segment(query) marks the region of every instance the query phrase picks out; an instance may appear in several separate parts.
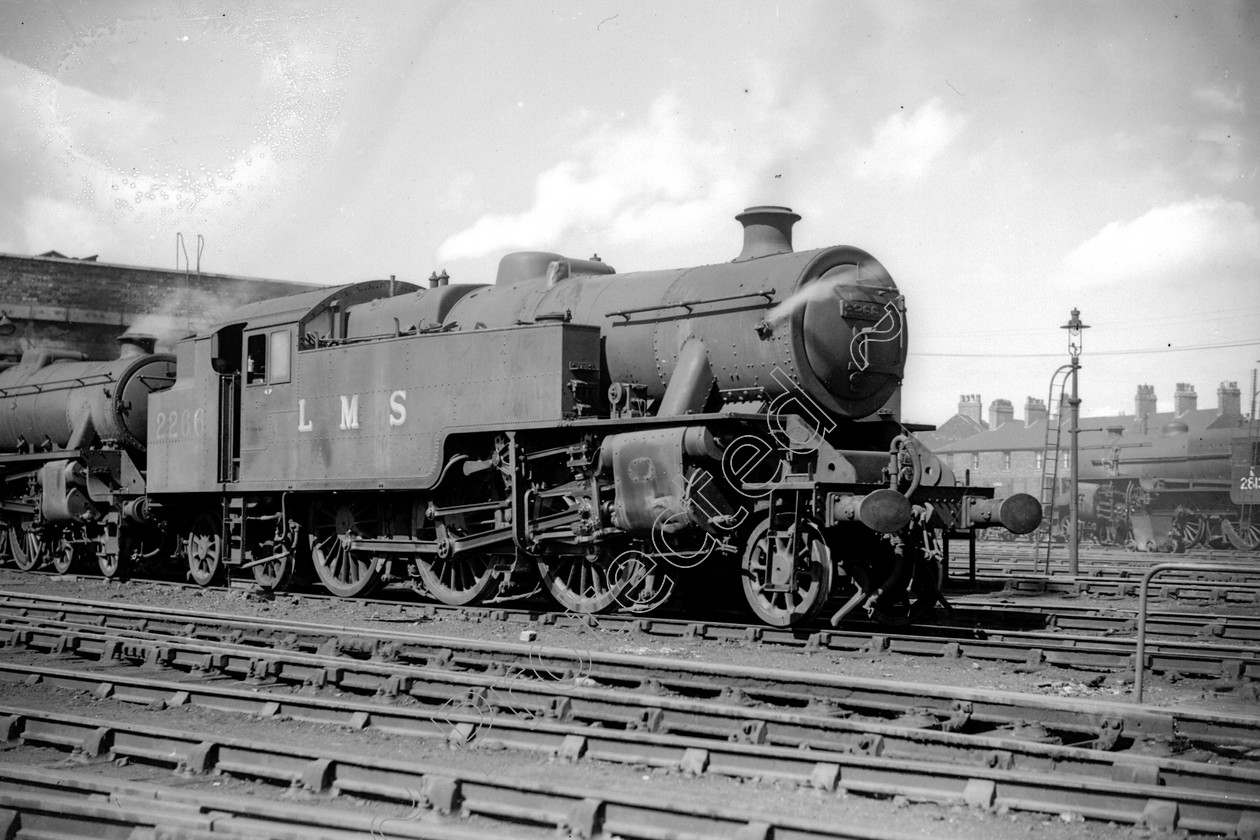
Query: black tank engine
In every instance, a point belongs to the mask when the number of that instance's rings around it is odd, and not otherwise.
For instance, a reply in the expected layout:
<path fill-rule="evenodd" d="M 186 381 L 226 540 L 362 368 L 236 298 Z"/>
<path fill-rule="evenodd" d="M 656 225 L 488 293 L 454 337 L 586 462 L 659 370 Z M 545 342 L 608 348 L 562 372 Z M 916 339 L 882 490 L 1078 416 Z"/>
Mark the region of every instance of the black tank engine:
<path fill-rule="evenodd" d="M 827 609 L 835 621 L 857 608 L 886 621 L 910 621 L 937 602 L 940 583 L 940 533 L 998 526 L 1025 534 L 1039 525 L 1040 505 L 1026 494 L 996 501 L 990 488 L 961 487 L 947 468 L 914 440 L 900 416 L 900 393 L 908 337 L 905 300 L 883 265 L 862 250 L 844 246 L 793 252 L 790 228 L 800 217 L 782 207 L 752 207 L 737 216 L 744 227 L 744 248 L 731 263 L 620 275 L 603 262 L 532 251 L 504 256 L 493 285 L 451 285 L 435 276 L 427 288 L 381 280 L 334 287 L 242 307 L 219 326 L 179 343 L 175 355 L 108 363 L 57 360 L 0 371 L 0 403 L 19 407 L 0 416 L 7 549 L 24 566 L 94 555 L 108 574 L 143 556 L 174 556 L 202 584 L 246 570 L 264 587 L 282 587 L 294 572 L 310 568 L 328 590 L 342 596 L 363 595 L 390 578 L 409 577 L 438 601 L 461 605 L 546 591 L 566 610 L 647 610 L 711 600 L 727 586 L 765 623 L 791 626 Z M 3 420 L 20 415 L 29 420 L 10 431 Z"/>

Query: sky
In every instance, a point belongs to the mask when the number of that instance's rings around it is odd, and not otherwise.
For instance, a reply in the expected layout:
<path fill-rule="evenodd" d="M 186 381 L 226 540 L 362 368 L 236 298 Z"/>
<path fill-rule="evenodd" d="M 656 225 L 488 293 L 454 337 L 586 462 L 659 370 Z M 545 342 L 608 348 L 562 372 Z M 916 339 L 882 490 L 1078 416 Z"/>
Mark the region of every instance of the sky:
<path fill-rule="evenodd" d="M 1260 354 L 1260 3 L 1127 1 L 855 2 L 478 0 L 474 2 L 92 2 L 4 0 L 0 13 L 0 253 L 98 255 L 101 261 L 168 269 L 188 265 L 175 240 L 202 271 L 331 284 L 390 276 L 418 283 L 444 268 L 455 282 L 492 282 L 499 257 L 513 250 L 549 250 L 584 259 L 595 252 L 620 273 L 727 262 L 741 250 L 737 212 L 755 204 L 787 205 L 803 216 L 793 233 L 796 250 L 843 244 L 864 248 L 885 264 L 907 299 L 910 354 L 903 391 L 905 421 L 943 424 L 965 393 L 1011 400 L 1020 419 L 1029 396 L 1046 400 L 1052 373 L 1069 359 L 1065 324 L 1076 307 L 1086 325 L 1079 384 L 1084 416 L 1133 412 L 1137 384 L 1153 384 L 1162 410 L 1170 410 L 1178 382 L 1194 384 L 1201 408 L 1215 407 L 1220 382 L 1237 381 L 1247 407 Z"/>

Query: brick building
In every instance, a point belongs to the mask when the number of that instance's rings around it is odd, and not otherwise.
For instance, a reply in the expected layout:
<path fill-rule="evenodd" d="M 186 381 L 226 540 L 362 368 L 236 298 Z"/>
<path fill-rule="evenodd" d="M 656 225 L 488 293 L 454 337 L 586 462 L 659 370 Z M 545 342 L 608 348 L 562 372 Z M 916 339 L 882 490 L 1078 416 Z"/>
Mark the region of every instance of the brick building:
<path fill-rule="evenodd" d="M 72 259 L 53 251 L 36 257 L 0 253 L 0 312 L 16 327 L 10 335 L 0 336 L 0 361 L 18 359 L 24 351 L 36 347 L 83 351 L 93 358 L 112 358 L 118 354 L 117 337 L 127 330 L 153 335 L 165 349 L 178 339 L 214 323 L 224 313 L 244 303 L 297 293 L 317 287 L 312 284 L 205 273 L 174 271 L 97 262 L 96 258 Z"/>
<path fill-rule="evenodd" d="M 1048 409 L 1042 400 L 1028 397 L 1023 420 L 1016 420 L 1010 401 L 996 400 L 990 404 L 988 423 L 979 420 L 979 395 L 962 395 L 959 413 L 944 423 L 938 431 L 918 435 L 963 481 L 998 488 L 999 497 L 1021 492 L 1039 496 L 1047 436 Z M 1191 435 L 1211 428 L 1242 427 L 1247 420 L 1241 411 L 1241 392 L 1236 382 L 1223 382 L 1218 389 L 1216 409 L 1199 409 L 1193 384 L 1177 382 L 1173 412 L 1157 412 L 1155 388 L 1148 384 L 1137 386 L 1134 414 L 1080 417 L 1079 454 L 1083 465 L 1107 460 L 1118 448 L 1143 445 L 1142 437 L 1159 434 L 1172 423 L 1182 424 Z M 1066 410 L 1060 412 L 1061 427 L 1059 476 L 1066 476 L 1071 468 Z M 958 432 L 979 425 L 984 427 L 971 435 L 942 439 L 935 436 L 948 429 Z"/>

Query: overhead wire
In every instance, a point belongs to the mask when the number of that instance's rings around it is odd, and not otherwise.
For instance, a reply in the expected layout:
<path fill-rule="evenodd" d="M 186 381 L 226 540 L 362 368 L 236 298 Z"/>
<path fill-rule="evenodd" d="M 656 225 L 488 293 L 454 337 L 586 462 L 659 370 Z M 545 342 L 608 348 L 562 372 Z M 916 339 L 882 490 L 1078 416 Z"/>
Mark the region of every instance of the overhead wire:
<path fill-rule="evenodd" d="M 1160 348 L 1136 349 L 1108 351 L 1104 350 L 1097 351 L 1091 350 L 1088 355 L 1094 357 L 1139 355 L 1207 350 L 1226 349 L 1254 346 L 1260 346 L 1260 339 L 1211 344 L 1171 346 Z M 990 353 L 917 352 L 909 351 L 908 356 L 956 358 L 1058 358 L 1063 356 L 1063 352 L 1029 353 L 1012 353 L 1008 352 Z"/>

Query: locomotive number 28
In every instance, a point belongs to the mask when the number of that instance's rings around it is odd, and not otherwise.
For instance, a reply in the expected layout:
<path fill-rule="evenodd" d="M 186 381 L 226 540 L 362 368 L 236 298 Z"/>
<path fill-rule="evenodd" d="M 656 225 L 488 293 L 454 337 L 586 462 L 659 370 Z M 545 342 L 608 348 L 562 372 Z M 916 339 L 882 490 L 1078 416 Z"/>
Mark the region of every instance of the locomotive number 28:
<path fill-rule="evenodd" d="M 158 441 L 172 441 L 196 437 L 203 437 L 205 432 L 205 408 L 199 408 L 195 410 L 184 409 L 165 412 L 160 412 L 155 416 L 153 440 Z"/>

